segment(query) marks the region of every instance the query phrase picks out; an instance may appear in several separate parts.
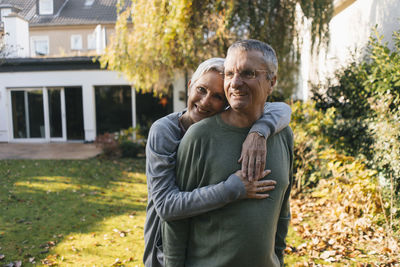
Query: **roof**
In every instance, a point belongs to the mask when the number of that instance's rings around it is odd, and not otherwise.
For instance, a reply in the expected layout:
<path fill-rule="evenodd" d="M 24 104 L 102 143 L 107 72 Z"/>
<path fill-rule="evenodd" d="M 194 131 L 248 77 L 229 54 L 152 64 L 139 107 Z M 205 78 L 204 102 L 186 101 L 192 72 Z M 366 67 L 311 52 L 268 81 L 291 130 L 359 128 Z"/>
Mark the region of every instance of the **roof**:
<path fill-rule="evenodd" d="M 30 26 L 44 26 L 67 25 L 98 24 L 115 23 L 117 16 L 117 12 L 116 5 L 119 0 L 94 0 L 92 6 L 85 6 L 85 0 L 62 0 L 63 2 L 58 10 L 55 10 L 53 15 L 37 15 L 37 0 L 0 0 L 0 6 L 11 5 L 21 9 L 20 15 L 21 15 L 29 22 Z"/>
<path fill-rule="evenodd" d="M 0 60 L 0 73 L 5 72 L 15 72 L 38 71 L 49 71 L 72 70 L 81 70 L 96 69 L 100 69 L 100 63 L 93 57 L 85 56 L 80 57 L 65 57 L 51 58 L 53 57 L 45 58 L 4 58 Z"/>

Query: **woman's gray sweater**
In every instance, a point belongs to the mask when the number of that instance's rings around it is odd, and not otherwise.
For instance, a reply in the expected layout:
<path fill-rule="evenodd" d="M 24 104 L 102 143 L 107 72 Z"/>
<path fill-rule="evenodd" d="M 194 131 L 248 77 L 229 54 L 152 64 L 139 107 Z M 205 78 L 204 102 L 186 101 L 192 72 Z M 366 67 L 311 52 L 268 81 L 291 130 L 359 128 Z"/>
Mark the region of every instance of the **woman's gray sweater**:
<path fill-rule="evenodd" d="M 154 122 L 149 132 L 146 149 L 146 171 L 148 191 L 148 201 L 146 219 L 144 230 L 145 248 L 143 261 L 146 267 L 160 267 L 164 266 L 163 259 L 161 233 L 161 220 L 168 221 L 186 218 L 201 214 L 222 207 L 227 204 L 233 202 L 246 196 L 246 192 L 243 184 L 238 176 L 232 174 L 224 181 L 214 185 L 198 188 L 190 192 L 180 192 L 175 182 L 175 173 L 176 155 L 183 133 L 179 125 L 179 119 L 185 111 L 170 114 Z M 279 102 L 265 104 L 264 110 L 264 114 L 252 127 L 250 132 L 258 132 L 267 138 L 285 128 L 290 123 L 291 109 L 287 104 Z"/>

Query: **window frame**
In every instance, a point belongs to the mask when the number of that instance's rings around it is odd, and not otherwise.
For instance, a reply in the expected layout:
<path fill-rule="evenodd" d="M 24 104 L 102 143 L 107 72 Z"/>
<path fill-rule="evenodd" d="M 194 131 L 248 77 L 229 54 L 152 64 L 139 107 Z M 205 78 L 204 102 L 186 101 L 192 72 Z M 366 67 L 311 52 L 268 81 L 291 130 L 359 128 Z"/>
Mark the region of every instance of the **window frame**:
<path fill-rule="evenodd" d="M 83 48 L 83 41 L 82 34 L 72 34 L 70 37 L 70 46 L 71 50 L 82 50 Z M 74 39 L 75 38 L 79 38 L 78 47 L 75 47 L 76 42 L 75 44 Z"/>
<path fill-rule="evenodd" d="M 52 15 L 54 12 L 54 5 L 53 0 L 39 0 L 39 15 Z"/>
<path fill-rule="evenodd" d="M 31 46 L 31 56 L 46 56 L 50 54 L 50 45 L 49 36 L 31 36 L 30 40 Z M 43 41 L 47 42 L 47 53 L 46 53 L 42 55 L 37 53 L 35 42 L 37 42 L 38 41 Z"/>
<path fill-rule="evenodd" d="M 0 21 L 3 22 L 4 22 L 4 17 L 5 17 L 12 13 L 12 12 L 11 8 L 0 8 Z"/>

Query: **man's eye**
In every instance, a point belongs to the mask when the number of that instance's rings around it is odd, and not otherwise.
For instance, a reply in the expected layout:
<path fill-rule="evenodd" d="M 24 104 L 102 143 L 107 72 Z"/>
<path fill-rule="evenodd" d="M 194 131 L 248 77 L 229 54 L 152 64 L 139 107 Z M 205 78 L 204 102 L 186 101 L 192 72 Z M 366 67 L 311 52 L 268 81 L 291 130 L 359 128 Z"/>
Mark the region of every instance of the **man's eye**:
<path fill-rule="evenodd" d="M 226 71 L 228 72 L 225 72 L 225 77 L 230 78 L 232 78 L 234 76 L 234 72 L 230 71 Z"/>
<path fill-rule="evenodd" d="M 197 87 L 197 91 L 201 93 L 205 93 L 208 91 L 203 87 Z"/>
<path fill-rule="evenodd" d="M 214 95 L 214 99 L 215 98 L 219 100 L 223 100 L 223 97 L 220 95 Z"/>
<path fill-rule="evenodd" d="M 255 71 L 251 70 L 245 70 L 241 73 L 243 77 L 244 78 L 248 79 L 250 78 L 254 78 L 255 76 Z"/>

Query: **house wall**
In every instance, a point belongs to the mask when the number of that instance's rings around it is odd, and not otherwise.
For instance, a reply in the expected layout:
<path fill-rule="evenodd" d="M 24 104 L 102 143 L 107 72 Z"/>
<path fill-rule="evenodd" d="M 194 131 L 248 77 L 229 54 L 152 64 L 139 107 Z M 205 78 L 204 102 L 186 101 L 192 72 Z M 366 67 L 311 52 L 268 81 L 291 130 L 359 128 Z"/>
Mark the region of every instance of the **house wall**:
<path fill-rule="evenodd" d="M 73 87 L 77 86 L 82 87 L 82 91 L 85 141 L 93 141 L 96 136 L 96 123 L 95 94 L 94 87 L 106 85 L 130 85 L 121 75 L 116 72 L 104 70 L 76 70 L 74 71 L 45 71 L 23 72 L 0 72 L 0 142 L 24 142 L 22 141 L 34 142 L 34 140 L 13 140 L 11 110 L 10 89 L 21 88 L 67 87 Z M 183 73 L 176 74 L 176 78 L 173 84 L 173 111 L 180 111 L 186 107 L 186 99 L 179 99 L 179 95 L 185 94 L 185 78 Z M 135 92 L 132 88 L 132 126 L 136 127 L 136 107 Z M 42 143 L 43 140 L 35 140 Z M 46 142 L 50 142 L 50 140 L 44 140 Z"/>
<path fill-rule="evenodd" d="M 78 86 L 82 87 L 84 125 L 85 141 L 93 141 L 96 136 L 96 126 L 95 97 L 94 86 L 101 85 L 129 85 L 126 80 L 119 76 L 116 72 L 100 70 L 78 70 L 76 71 L 51 71 L 29 72 L 0 73 L 0 142 L 8 142 L 12 141 L 12 125 L 10 105 L 10 91 L 6 88 L 19 88 L 42 87 L 57 87 Z M 136 126 L 134 106 L 132 113 L 133 120 L 132 125 Z"/>
<path fill-rule="evenodd" d="M 175 78 L 173 84 L 173 110 L 175 111 L 179 111 L 183 110 L 186 106 L 186 83 L 185 85 L 186 80 L 184 72 L 177 72 L 174 77 Z"/>
<path fill-rule="evenodd" d="M 88 36 L 93 33 L 97 25 L 86 25 L 66 26 L 48 26 L 44 27 L 32 26 L 30 28 L 30 38 L 37 36 L 48 36 L 49 40 L 49 56 L 79 56 L 91 54 L 95 54 L 97 50 L 93 49 L 88 49 Z M 82 35 L 82 50 L 71 50 L 71 35 L 75 35 L 78 34 Z M 106 44 L 110 37 L 115 31 L 114 25 L 102 25 L 106 30 Z M 30 55 L 34 57 L 36 55 Z"/>
<path fill-rule="evenodd" d="M 377 24 L 377 29 L 380 35 L 384 35 L 384 40 L 389 42 L 389 47 L 393 47 L 392 32 L 400 29 L 400 0 L 343 0 L 341 1 L 335 1 L 336 5 L 335 15 L 329 24 L 330 36 L 330 42 L 328 47 L 322 47 L 318 56 L 314 53 L 311 53 L 310 30 L 310 21 L 303 21 L 303 44 L 301 52 L 301 76 L 299 80 L 299 86 L 295 97 L 304 100 L 310 98 L 310 83 L 314 84 L 325 83 L 328 78 L 333 78 L 336 71 L 355 59 L 360 59 L 365 55 L 368 42 L 372 32 L 372 28 Z"/>

